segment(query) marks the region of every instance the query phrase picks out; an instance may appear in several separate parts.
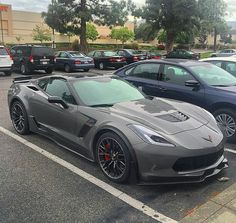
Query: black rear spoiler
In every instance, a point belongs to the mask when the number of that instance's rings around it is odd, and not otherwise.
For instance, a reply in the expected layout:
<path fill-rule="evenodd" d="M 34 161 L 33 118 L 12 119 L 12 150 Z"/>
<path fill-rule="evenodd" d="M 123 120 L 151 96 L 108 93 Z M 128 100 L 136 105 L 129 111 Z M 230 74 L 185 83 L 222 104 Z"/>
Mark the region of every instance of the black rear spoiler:
<path fill-rule="evenodd" d="M 25 76 L 23 77 L 18 77 L 13 79 L 13 83 L 25 83 L 29 82 L 32 78 L 33 77 L 29 77 Z"/>

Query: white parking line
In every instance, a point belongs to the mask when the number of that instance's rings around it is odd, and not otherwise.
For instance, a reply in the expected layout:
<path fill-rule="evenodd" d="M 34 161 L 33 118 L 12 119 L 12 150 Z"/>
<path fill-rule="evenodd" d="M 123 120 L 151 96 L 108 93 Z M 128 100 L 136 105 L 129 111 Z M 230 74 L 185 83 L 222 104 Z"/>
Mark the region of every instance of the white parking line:
<path fill-rule="evenodd" d="M 228 149 L 230 148 L 225 148 L 225 151 L 230 152 L 236 154 L 236 150 Z"/>
<path fill-rule="evenodd" d="M 176 223 L 178 222 L 160 213 L 141 202 L 133 198 L 127 194 L 119 190 L 88 173 L 79 168 L 60 158 L 52 154 L 32 143 L 19 136 L 4 128 L 0 126 L 0 131 L 5 134 L 30 148 L 51 160 L 57 163 L 90 182 L 107 192 L 119 199 L 123 201 L 134 208 L 140 211 L 146 215 L 162 223 Z"/>

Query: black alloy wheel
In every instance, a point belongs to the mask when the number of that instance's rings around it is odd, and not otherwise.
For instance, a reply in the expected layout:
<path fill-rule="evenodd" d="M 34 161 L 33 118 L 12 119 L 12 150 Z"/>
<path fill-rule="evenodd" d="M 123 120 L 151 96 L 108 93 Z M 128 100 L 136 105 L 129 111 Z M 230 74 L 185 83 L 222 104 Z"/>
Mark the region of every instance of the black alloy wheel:
<path fill-rule="evenodd" d="M 25 109 L 22 103 L 18 101 L 15 101 L 12 105 L 10 109 L 10 113 L 12 122 L 15 129 L 19 134 L 24 135 L 28 134 L 29 132 L 29 127 L 27 114 Z"/>
<path fill-rule="evenodd" d="M 117 135 L 111 132 L 110 132 L 103 134 L 99 139 L 96 146 L 96 157 L 98 162 L 101 169 L 105 175 L 107 177 L 112 181 L 118 183 L 123 183 L 127 181 L 129 177 L 130 173 L 131 161 L 130 154 L 126 145 L 122 139 Z"/>

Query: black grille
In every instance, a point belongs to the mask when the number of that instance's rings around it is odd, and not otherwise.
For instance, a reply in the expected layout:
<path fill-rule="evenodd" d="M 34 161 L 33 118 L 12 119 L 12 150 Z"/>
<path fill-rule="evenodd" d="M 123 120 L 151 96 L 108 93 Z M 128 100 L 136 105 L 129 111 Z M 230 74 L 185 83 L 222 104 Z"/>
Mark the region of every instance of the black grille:
<path fill-rule="evenodd" d="M 200 156 L 192 157 L 181 158 L 177 160 L 173 167 L 174 170 L 179 172 L 180 171 L 190 171 L 192 170 L 204 168 L 214 164 L 223 154 L 224 153 L 224 149 L 222 149 L 217 152 L 205 155 Z"/>
<path fill-rule="evenodd" d="M 189 119 L 189 117 L 181 112 L 177 111 L 179 112 L 173 112 L 175 113 L 168 114 L 157 116 L 157 117 L 162 119 L 166 121 L 173 122 L 181 122 L 185 121 Z"/>

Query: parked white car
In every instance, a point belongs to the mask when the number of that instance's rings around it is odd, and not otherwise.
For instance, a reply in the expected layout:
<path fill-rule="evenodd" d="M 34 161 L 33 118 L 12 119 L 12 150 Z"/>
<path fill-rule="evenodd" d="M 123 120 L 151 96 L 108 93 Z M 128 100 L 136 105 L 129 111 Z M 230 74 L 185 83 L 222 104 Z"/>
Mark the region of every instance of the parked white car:
<path fill-rule="evenodd" d="M 208 62 L 213 64 L 227 71 L 236 77 L 236 56 L 231 56 L 229 57 L 213 57 L 200 60 L 201 61 Z"/>
<path fill-rule="evenodd" d="M 10 54 L 10 53 L 6 47 L 2 46 L 0 46 L 0 72 L 4 72 L 5 75 L 11 75 L 12 71 L 13 60 Z"/>
<path fill-rule="evenodd" d="M 236 49 L 225 49 L 218 52 L 214 53 L 211 54 L 211 57 L 228 57 L 234 55 L 236 55 Z"/>

